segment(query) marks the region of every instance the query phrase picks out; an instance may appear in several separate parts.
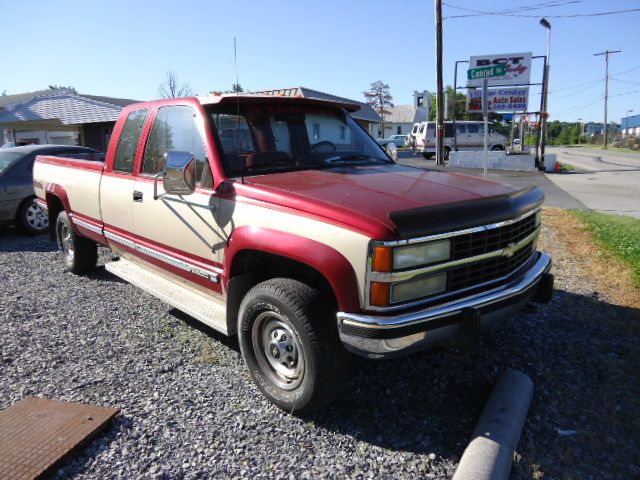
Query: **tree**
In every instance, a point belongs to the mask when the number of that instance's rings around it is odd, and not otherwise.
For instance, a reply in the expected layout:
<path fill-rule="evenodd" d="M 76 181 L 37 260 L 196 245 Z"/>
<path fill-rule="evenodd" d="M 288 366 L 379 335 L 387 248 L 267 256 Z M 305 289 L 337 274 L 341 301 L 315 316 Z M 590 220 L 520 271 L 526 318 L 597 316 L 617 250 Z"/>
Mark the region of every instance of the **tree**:
<path fill-rule="evenodd" d="M 387 109 L 394 106 L 392 101 L 393 99 L 390 93 L 390 88 L 388 84 L 386 84 L 379 80 L 370 84 L 370 89 L 364 92 L 363 93 L 368 104 L 378 113 L 382 120 L 382 136 L 384 136 L 385 128 L 385 115 L 392 113 Z"/>
<path fill-rule="evenodd" d="M 452 120 L 453 110 L 455 107 L 455 116 L 456 120 L 471 120 L 482 121 L 483 117 L 481 113 L 471 113 L 467 112 L 467 97 L 464 93 L 456 92 L 455 97 L 455 102 L 452 102 L 453 94 L 454 90 L 452 86 L 447 86 L 445 89 L 445 94 L 448 99 L 448 108 L 447 117 L 448 121 Z M 429 120 L 434 121 L 436 120 L 437 102 L 436 96 L 432 94 L 430 102 Z M 502 119 L 502 115 L 495 112 L 489 112 L 489 123 L 500 122 Z"/>
<path fill-rule="evenodd" d="M 159 86 L 158 90 L 158 94 L 160 98 L 170 98 L 183 97 L 192 95 L 192 91 L 189 84 L 187 83 L 180 85 L 179 84 L 177 76 L 173 71 L 167 71 L 165 81 Z"/>
<path fill-rule="evenodd" d="M 240 93 L 244 92 L 244 91 L 243 87 L 240 84 L 236 83 L 235 83 L 231 86 L 233 87 L 229 90 L 225 91 L 225 93 Z"/>
<path fill-rule="evenodd" d="M 6 88 L 5 91 L 4 89 L 0 95 L 1 96 L 6 96 L 7 94 Z"/>

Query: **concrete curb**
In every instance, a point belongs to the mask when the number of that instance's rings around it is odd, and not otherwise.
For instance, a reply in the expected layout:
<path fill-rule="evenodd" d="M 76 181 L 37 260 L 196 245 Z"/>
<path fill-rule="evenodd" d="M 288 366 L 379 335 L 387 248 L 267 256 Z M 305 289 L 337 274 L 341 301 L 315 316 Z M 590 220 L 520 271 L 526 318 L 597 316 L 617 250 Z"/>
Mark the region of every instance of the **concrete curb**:
<path fill-rule="evenodd" d="M 470 443 L 465 450 L 452 480 L 506 480 L 509 475 L 513 459 L 513 455 L 522 431 L 534 389 L 532 380 L 522 372 L 514 370 L 507 370 L 498 380 L 484 409 L 473 435 Z"/>

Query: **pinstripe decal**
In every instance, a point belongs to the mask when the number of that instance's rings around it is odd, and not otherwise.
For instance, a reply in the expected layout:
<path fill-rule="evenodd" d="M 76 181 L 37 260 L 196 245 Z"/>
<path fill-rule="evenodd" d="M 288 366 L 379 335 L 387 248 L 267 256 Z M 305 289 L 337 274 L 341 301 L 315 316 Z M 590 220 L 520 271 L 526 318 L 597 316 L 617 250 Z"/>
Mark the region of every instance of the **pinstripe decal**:
<path fill-rule="evenodd" d="M 151 257 L 178 268 L 199 276 L 206 278 L 215 283 L 218 283 L 219 279 L 219 274 L 193 265 L 148 247 L 106 230 L 105 230 L 104 234 L 106 238 L 138 252 Z"/>

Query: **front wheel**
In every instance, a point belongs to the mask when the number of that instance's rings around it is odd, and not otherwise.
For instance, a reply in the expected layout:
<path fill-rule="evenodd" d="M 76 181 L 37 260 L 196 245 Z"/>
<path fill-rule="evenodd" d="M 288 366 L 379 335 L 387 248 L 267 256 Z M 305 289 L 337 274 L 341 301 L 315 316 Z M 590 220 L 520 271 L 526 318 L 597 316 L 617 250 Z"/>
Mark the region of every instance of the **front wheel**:
<path fill-rule="evenodd" d="M 56 225 L 56 231 L 58 243 L 62 256 L 65 269 L 75 274 L 83 274 L 93 269 L 97 262 L 97 244 L 90 240 L 79 236 L 73 229 L 67 213 L 63 211 L 58 215 Z"/>
<path fill-rule="evenodd" d="M 238 335 L 242 355 L 258 388 L 270 401 L 283 410 L 302 416 L 312 413 L 331 402 L 339 392 L 349 373 L 349 355 L 339 342 L 335 320 L 331 318 L 318 291 L 310 286 L 292 279 L 276 278 L 260 283 L 248 292 L 241 304 L 238 319 Z"/>

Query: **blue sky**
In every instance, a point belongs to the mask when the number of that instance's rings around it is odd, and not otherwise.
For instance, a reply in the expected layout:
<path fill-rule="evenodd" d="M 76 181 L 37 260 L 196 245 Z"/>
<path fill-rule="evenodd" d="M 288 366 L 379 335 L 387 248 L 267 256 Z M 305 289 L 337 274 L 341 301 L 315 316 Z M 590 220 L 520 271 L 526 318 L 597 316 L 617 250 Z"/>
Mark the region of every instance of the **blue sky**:
<path fill-rule="evenodd" d="M 395 104 L 410 103 L 413 90 L 435 90 L 434 13 L 432 1 L 325 0 L 321 2 L 272 0 L 268 2 L 230 1 L 120 1 L 97 2 L 60 0 L 56 1 L 2 2 L 0 92 L 18 93 L 45 88 L 48 84 L 71 85 L 83 93 L 140 99 L 153 99 L 167 70 L 172 70 L 198 94 L 227 89 L 234 83 L 233 36 L 237 37 L 240 84 L 247 89 L 268 89 L 301 85 L 359 100 L 371 82 L 381 79 L 390 85 Z M 569 19 L 549 19 L 553 25 L 549 109 L 552 120 L 601 120 L 603 116 L 604 59 L 593 54 L 607 49 L 623 51 L 610 58 L 611 75 L 640 66 L 640 12 L 619 15 Z M 451 0 L 444 3 L 466 8 L 490 11 L 553 3 L 565 5 L 518 12 L 537 17 L 476 16 L 465 18 L 445 18 L 470 12 L 445 6 L 444 40 L 445 84 L 452 84 L 454 62 L 473 55 L 532 51 L 534 55 L 546 53 L 546 31 L 538 24 L 539 16 L 598 12 L 640 8 L 640 0 L 578 1 L 520 0 L 502 1 Z M 611 79 L 609 110 L 610 118 L 618 122 L 629 108 L 640 114 L 640 67 Z M 532 88 L 530 105 L 539 102 L 538 88 Z M 541 73 L 541 65 L 534 65 L 533 76 Z"/>

